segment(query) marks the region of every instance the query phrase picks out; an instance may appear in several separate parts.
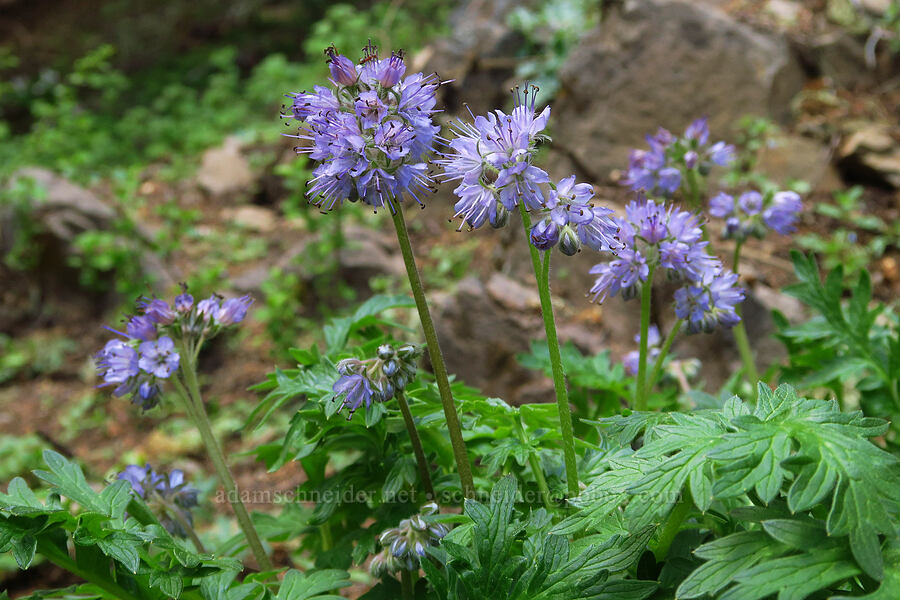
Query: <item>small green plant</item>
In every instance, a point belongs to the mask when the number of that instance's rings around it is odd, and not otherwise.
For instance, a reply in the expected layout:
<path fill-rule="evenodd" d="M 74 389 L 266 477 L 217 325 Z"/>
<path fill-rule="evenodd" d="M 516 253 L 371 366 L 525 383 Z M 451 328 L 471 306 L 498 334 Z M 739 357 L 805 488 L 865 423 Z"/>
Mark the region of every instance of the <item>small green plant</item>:
<path fill-rule="evenodd" d="M 60 370 L 66 363 L 66 357 L 77 347 L 73 341 L 64 337 L 33 336 L 19 339 L 15 339 L 5 334 L 0 334 L 0 385 L 20 376 L 30 378 L 51 374 Z"/>
<path fill-rule="evenodd" d="M 866 211 L 862 202 L 863 190 L 862 186 L 855 186 L 846 190 L 841 190 L 834 193 L 835 204 L 818 203 L 815 207 L 817 213 L 838 223 L 829 235 L 809 234 L 797 236 L 797 242 L 801 248 L 817 253 L 821 257 L 824 267 L 830 270 L 841 266 L 848 278 L 852 278 L 883 255 L 888 248 L 897 245 L 900 238 L 900 222 L 887 222 L 876 214 Z"/>

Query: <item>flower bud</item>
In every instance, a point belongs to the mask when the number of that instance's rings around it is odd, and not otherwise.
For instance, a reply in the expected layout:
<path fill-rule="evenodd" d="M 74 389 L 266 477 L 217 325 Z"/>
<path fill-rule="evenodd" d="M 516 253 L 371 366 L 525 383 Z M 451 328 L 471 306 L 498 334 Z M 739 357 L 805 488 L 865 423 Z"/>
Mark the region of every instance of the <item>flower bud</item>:
<path fill-rule="evenodd" d="M 383 364 L 382 369 L 383 374 L 388 377 L 393 377 L 399 370 L 399 366 L 397 362 L 393 360 L 389 360 Z"/>
<path fill-rule="evenodd" d="M 510 215 L 508 209 L 503 204 L 498 201 L 496 204 L 495 212 L 489 216 L 489 224 L 495 229 L 499 229 L 506 226 L 509 222 Z"/>
<path fill-rule="evenodd" d="M 560 235 L 559 246 L 560 251 L 567 256 L 574 256 L 581 248 L 581 244 L 578 235 L 570 226 L 566 225 L 562 230 Z"/>
<path fill-rule="evenodd" d="M 533 245 L 540 250 L 547 250 L 553 247 L 559 239 L 559 230 L 556 224 L 552 220 L 546 219 L 535 224 L 531 230 L 530 238 Z"/>
<path fill-rule="evenodd" d="M 684 157 L 685 165 L 688 169 L 692 169 L 696 167 L 698 163 L 699 159 L 699 155 L 695 151 L 691 150 L 686 153 Z"/>
<path fill-rule="evenodd" d="M 325 51 L 329 58 L 329 69 L 333 80 L 338 84 L 346 86 L 353 85 L 357 82 L 357 72 L 354 64 L 350 59 L 345 56 L 337 54 L 336 48 L 332 46 Z"/>
<path fill-rule="evenodd" d="M 379 359 L 384 360 L 388 360 L 394 357 L 394 350 L 392 346 L 388 344 L 383 344 L 378 347 L 377 351 L 377 355 Z"/>

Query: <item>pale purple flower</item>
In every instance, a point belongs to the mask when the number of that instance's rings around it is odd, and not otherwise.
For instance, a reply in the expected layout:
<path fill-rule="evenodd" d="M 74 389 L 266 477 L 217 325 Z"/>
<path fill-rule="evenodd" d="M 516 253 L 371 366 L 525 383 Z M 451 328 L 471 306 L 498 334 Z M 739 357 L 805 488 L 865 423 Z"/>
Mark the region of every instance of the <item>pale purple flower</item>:
<path fill-rule="evenodd" d="M 185 292 L 175 297 L 174 306 L 176 311 L 182 314 L 190 312 L 193 306 L 194 302 L 193 296 Z"/>
<path fill-rule="evenodd" d="M 738 275 L 726 269 L 709 270 L 702 279 L 692 282 L 675 292 L 675 315 L 685 320 L 689 333 L 710 332 L 719 326 L 732 327 L 741 320 L 735 308 L 744 298 L 744 290 L 737 286 Z"/>
<path fill-rule="evenodd" d="M 98 369 L 106 384 L 126 384 L 139 373 L 138 354 L 133 348 L 121 340 L 114 339 L 107 342 L 103 349 L 96 355 L 95 360 Z"/>
<path fill-rule="evenodd" d="M 143 300 L 140 305 L 144 312 L 144 315 L 150 319 L 155 323 L 162 325 L 168 325 L 174 322 L 176 315 L 166 302 L 160 299 L 155 298 L 151 300 Z"/>
<path fill-rule="evenodd" d="M 126 325 L 126 333 L 128 337 L 145 341 L 155 339 L 157 335 L 156 322 L 147 315 L 139 315 L 129 319 Z"/>
<path fill-rule="evenodd" d="M 654 324 L 650 324 L 648 330 L 648 360 L 651 362 L 655 361 L 659 355 L 660 351 L 661 336 L 658 327 Z M 640 353 L 638 349 L 627 353 L 623 359 L 623 365 L 626 372 L 630 375 L 637 375 L 639 368 Z M 634 336 L 634 342 L 640 344 L 640 334 Z"/>
<path fill-rule="evenodd" d="M 549 250 L 559 241 L 559 227 L 555 222 L 549 219 L 545 219 L 537 222 L 531 229 L 530 238 L 533 245 L 540 250 Z"/>
<path fill-rule="evenodd" d="M 198 505 L 198 491 L 186 482 L 182 470 L 174 469 L 168 474 L 154 471 L 148 463 L 142 467 L 138 465 L 129 465 L 117 475 L 117 479 L 129 482 L 135 494 L 147 502 L 152 509 L 159 514 L 161 524 L 172 534 L 185 538 L 187 534 L 171 512 L 176 510 L 187 524 L 192 523 L 191 509 Z"/>
<path fill-rule="evenodd" d="M 307 195 L 317 206 L 330 210 L 345 201 L 360 201 L 376 208 L 386 206 L 394 210 L 394 203 L 407 195 L 421 204 L 419 196 L 431 188 L 432 182 L 425 162 L 439 128 L 433 122 L 436 89 L 441 84 L 435 75 L 425 76 L 419 73 L 404 78 L 406 67 L 401 53 L 395 53 L 385 60 L 378 60 L 374 46 L 368 45 L 362 65 L 353 66 L 346 57 L 338 55 L 333 48 L 328 50 L 332 81 L 338 88 L 338 94 L 328 88 L 317 86 L 312 94 L 306 92 L 288 95 L 294 100 L 291 113 L 287 115 L 304 123 L 296 137 L 305 142 L 296 148 L 297 153 L 304 153 L 318 163 L 307 188 Z"/>
<path fill-rule="evenodd" d="M 215 319 L 220 309 L 220 301 L 218 296 L 214 295 L 201 301 L 197 304 L 197 314 L 200 319 L 207 322 L 213 322 Z"/>
<path fill-rule="evenodd" d="M 766 208 L 762 216 L 764 223 L 778 233 L 784 235 L 792 233 L 795 229 L 794 224 L 798 218 L 799 214 L 802 209 L 802 202 L 799 194 L 791 191 L 782 191 L 774 194 L 771 205 Z"/>
<path fill-rule="evenodd" d="M 350 59 L 345 56 L 338 54 L 335 47 L 331 45 L 325 52 L 328 57 L 329 71 L 334 82 L 339 85 L 348 86 L 355 84 L 358 76 L 355 65 Z"/>
<path fill-rule="evenodd" d="M 166 335 L 156 340 L 141 343 L 138 349 L 140 355 L 139 366 L 145 372 L 158 378 L 168 378 L 176 371 L 179 365 L 180 357 L 174 346 L 173 340 Z"/>
<path fill-rule="evenodd" d="M 704 117 L 694 120 L 686 129 L 684 135 L 685 139 L 696 142 L 700 146 L 706 145 L 709 135 L 708 120 Z"/>
<path fill-rule="evenodd" d="M 758 191 L 746 191 L 738 198 L 738 204 L 743 212 L 747 215 L 752 216 L 761 212 L 763 205 L 763 197 Z"/>
<path fill-rule="evenodd" d="M 373 391 L 372 386 L 368 378 L 363 375 L 354 373 L 355 374 L 343 375 L 333 384 L 333 390 L 336 397 L 343 396 L 343 402 L 341 408 L 347 407 L 349 410 L 349 418 L 363 403 L 367 408 L 371 406 L 373 395 Z"/>
<path fill-rule="evenodd" d="M 726 166 L 735 160 L 736 156 L 736 150 L 733 146 L 722 141 L 719 141 L 712 145 L 707 152 L 707 159 L 713 164 L 719 166 Z"/>
<path fill-rule="evenodd" d="M 253 303 L 253 299 L 248 295 L 240 297 L 227 299 L 223 302 L 215 315 L 215 319 L 218 324 L 223 326 L 227 326 L 241 322 L 246 316 L 249 306 Z"/>
<path fill-rule="evenodd" d="M 723 192 L 720 192 L 712 197 L 709 202 L 709 215 L 719 218 L 723 218 L 727 217 L 733 213 L 735 204 L 733 196 Z"/>

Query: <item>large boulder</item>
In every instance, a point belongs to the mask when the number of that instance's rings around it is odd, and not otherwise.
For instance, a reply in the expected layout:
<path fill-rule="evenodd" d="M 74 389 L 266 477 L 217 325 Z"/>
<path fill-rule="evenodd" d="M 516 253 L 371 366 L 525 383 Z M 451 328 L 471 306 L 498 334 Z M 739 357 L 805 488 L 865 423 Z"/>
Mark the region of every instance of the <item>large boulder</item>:
<path fill-rule="evenodd" d="M 642 145 L 644 135 L 662 126 L 677 131 L 699 116 L 708 115 L 714 134 L 727 133 L 738 118 L 749 113 L 781 119 L 788 118 L 789 100 L 804 84 L 804 73 L 783 36 L 763 33 L 735 21 L 715 5 L 687 0 L 643 0 L 626 2 L 621 7 L 612 7 L 601 24 L 586 35 L 572 53 L 560 73 L 562 89 L 551 120 L 555 145 L 563 147 L 583 169 L 602 179 L 613 169 L 626 166 L 629 149 Z"/>

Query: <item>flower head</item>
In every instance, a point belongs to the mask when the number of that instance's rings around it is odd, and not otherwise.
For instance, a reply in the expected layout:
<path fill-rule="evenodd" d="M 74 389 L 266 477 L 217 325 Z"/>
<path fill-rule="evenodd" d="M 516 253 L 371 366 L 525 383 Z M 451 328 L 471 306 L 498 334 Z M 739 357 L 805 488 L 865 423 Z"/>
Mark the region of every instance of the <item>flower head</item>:
<path fill-rule="evenodd" d="M 169 336 L 164 336 L 155 341 L 149 341 L 141 343 L 138 349 L 140 354 L 139 365 L 143 371 L 156 377 L 165 379 L 171 376 L 179 366 L 180 356 L 175 350 L 173 341 Z"/>
<path fill-rule="evenodd" d="M 247 295 L 240 297 L 227 299 L 222 303 L 215 316 L 215 320 L 219 325 L 226 326 L 239 323 L 245 319 L 248 310 L 253 301 L 252 296 Z"/>
<path fill-rule="evenodd" d="M 389 58 L 379 59 L 376 48 L 370 44 L 361 63 L 356 66 L 333 47 L 326 50 L 333 88 L 316 86 L 312 93 L 304 92 L 288 95 L 292 100 L 292 108 L 284 117 L 300 120 L 302 124 L 296 137 L 304 142 L 295 149 L 319 163 L 309 183 L 307 195 L 313 203 L 328 210 L 345 201 L 359 200 L 376 208 L 387 206 L 394 211 L 394 204 L 406 194 L 419 201 L 419 195 L 430 188 L 432 182 L 427 171 L 426 162 L 439 128 L 433 124 L 432 116 L 435 111 L 435 92 L 440 83 L 435 75 L 425 76 L 419 73 L 405 77 L 406 65 L 401 53 L 392 53 Z"/>
<path fill-rule="evenodd" d="M 378 538 L 383 550 L 373 558 L 370 564 L 370 572 L 376 576 L 381 576 L 388 572 L 396 572 L 402 569 L 418 570 L 421 559 L 425 558 L 427 546 L 436 546 L 449 531 L 446 526 L 432 518 L 438 511 L 438 506 L 432 502 L 425 505 L 419 513 L 401 521 L 398 526 L 384 531 Z"/>
<path fill-rule="evenodd" d="M 170 533 L 183 537 L 188 535 L 172 512 L 177 512 L 189 525 L 192 521 L 191 509 L 198 505 L 198 491 L 187 483 L 181 470 L 176 469 L 167 474 L 155 472 L 149 464 L 143 466 L 131 464 L 125 467 L 123 471 L 117 475 L 117 479 L 129 482 L 134 493 L 147 502 L 150 507 L 160 514 L 160 522 Z"/>
<path fill-rule="evenodd" d="M 689 333 L 710 332 L 719 326 L 732 327 L 741 320 L 735 308 L 744 298 L 744 290 L 737 286 L 738 275 L 726 269 L 709 270 L 702 278 L 689 284 L 675 292 L 675 315 L 685 320 Z"/>
<path fill-rule="evenodd" d="M 376 357 L 363 360 L 352 358 L 342 359 L 336 366 L 338 372 L 341 376 L 334 384 L 332 389 L 335 393 L 335 398 L 344 397 L 339 411 L 345 407 L 349 408 L 348 420 L 358 408 L 364 404 L 368 408 L 375 402 L 386 402 L 392 399 L 397 392 L 402 392 L 415 376 L 417 368 L 416 363 L 422 352 L 422 348 L 407 343 L 397 348 L 389 344 L 383 344 L 378 348 Z"/>
<path fill-rule="evenodd" d="M 757 191 L 751 190 L 741 194 L 736 203 L 732 196 L 722 192 L 713 197 L 709 202 L 709 214 L 714 217 L 726 219 L 722 238 L 742 240 L 752 237 L 764 237 L 767 228 L 783 235 L 791 234 L 795 229 L 794 225 L 802 208 L 801 198 L 796 192 L 788 191 L 770 192 L 764 195 Z"/>

